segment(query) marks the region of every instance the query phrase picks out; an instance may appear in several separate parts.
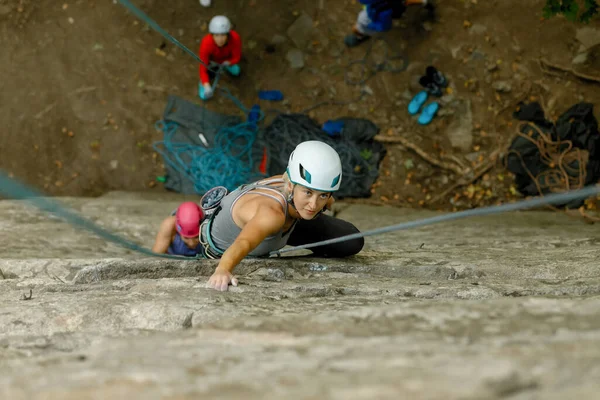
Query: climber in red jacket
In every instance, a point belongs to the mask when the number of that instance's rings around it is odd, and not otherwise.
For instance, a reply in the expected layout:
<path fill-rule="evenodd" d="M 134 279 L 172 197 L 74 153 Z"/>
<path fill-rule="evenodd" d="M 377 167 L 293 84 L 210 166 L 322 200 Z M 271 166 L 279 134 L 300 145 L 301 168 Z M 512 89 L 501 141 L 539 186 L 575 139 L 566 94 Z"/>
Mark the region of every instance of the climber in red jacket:
<path fill-rule="evenodd" d="M 242 42 L 238 33 L 231 29 L 231 23 L 227 17 L 223 16 L 214 16 L 209 23 L 209 33 L 202 40 L 199 51 L 199 56 L 202 61 L 199 68 L 200 83 L 199 86 L 199 95 L 202 100 L 207 100 L 213 96 L 213 88 L 210 83 L 210 75 L 214 76 L 214 72 L 220 65 L 232 75 L 238 76 L 241 71 L 239 64 L 241 57 Z M 211 71 L 206 67 L 207 65 L 211 67 Z"/>

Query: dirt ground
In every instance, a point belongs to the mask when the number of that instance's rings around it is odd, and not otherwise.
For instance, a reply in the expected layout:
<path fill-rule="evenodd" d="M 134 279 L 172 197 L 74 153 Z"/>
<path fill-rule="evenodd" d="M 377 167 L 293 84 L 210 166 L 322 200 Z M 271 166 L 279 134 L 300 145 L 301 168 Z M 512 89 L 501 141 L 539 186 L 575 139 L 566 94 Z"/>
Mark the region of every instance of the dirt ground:
<path fill-rule="evenodd" d="M 408 140 L 426 151 L 425 159 L 404 145 L 390 142 L 371 201 L 403 206 L 456 209 L 506 201 L 518 197 L 509 174 L 503 167 L 501 150 L 515 134 L 516 121 L 510 116 L 519 100 L 540 100 L 550 115 L 557 116 L 580 100 L 596 104 L 600 98 L 597 82 L 581 79 L 569 72 L 544 73 L 540 59 L 569 69 L 582 44 L 577 32 L 584 27 L 559 18 L 541 19 L 544 0 L 439 0 L 437 21 L 426 21 L 422 10 L 412 7 L 385 38 L 411 60 L 406 72 L 380 72 L 366 82 L 370 93 L 360 101 L 345 106 L 327 105 L 309 112 L 319 122 L 344 116 L 369 118 L 381 127 L 381 141 Z M 163 137 L 153 124 L 160 119 L 169 93 L 197 101 L 197 62 L 132 15 L 121 4 L 109 1 L 0 0 L 0 36 L 4 55 L 0 60 L 0 116 L 6 126 L 0 133 L 0 168 L 51 195 L 96 196 L 111 190 L 164 190 L 155 177 L 164 175 L 162 161 L 150 145 Z M 211 8 L 202 8 L 196 0 L 136 0 L 137 5 L 186 46 L 196 52 L 210 18 L 217 13 L 229 16 L 244 40 L 243 76 L 235 80 L 225 76 L 222 81 L 247 107 L 256 102 L 258 89 L 280 89 L 288 100 L 279 108 L 298 111 L 325 100 L 345 101 L 356 97 L 361 89 L 343 81 L 347 64 L 364 57 L 367 44 L 348 50 L 342 43 L 361 7 L 353 0 L 216 0 Z M 439 116 L 427 127 L 420 126 L 406 111 L 407 100 L 420 89 L 415 82 L 431 63 L 447 75 L 451 84 Z M 286 59 L 286 52 L 295 46 L 289 38 L 271 52 L 265 51 L 275 35 L 283 35 L 302 12 L 312 17 L 317 35 L 310 38 L 303 69 L 292 69 Z M 476 180 L 467 179 L 458 186 L 460 171 L 487 163 L 491 154 L 492 166 Z M 217 98 L 206 104 L 208 108 L 226 113 L 240 112 L 229 101 Z M 593 56 L 583 65 L 575 65 L 591 75 L 600 68 Z M 378 40 L 372 52 L 375 60 L 381 60 L 385 44 Z M 600 19 L 584 28 L 600 29 Z"/>

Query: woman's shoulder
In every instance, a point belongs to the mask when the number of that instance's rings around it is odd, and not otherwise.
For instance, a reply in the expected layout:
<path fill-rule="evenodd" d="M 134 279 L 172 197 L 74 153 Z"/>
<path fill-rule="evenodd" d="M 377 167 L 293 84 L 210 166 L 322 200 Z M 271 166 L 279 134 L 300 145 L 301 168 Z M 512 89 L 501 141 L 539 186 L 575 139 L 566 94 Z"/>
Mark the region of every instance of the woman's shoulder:
<path fill-rule="evenodd" d="M 201 42 L 201 46 L 212 45 L 213 41 L 214 41 L 212 35 L 213 34 L 208 33 L 202 38 Z"/>

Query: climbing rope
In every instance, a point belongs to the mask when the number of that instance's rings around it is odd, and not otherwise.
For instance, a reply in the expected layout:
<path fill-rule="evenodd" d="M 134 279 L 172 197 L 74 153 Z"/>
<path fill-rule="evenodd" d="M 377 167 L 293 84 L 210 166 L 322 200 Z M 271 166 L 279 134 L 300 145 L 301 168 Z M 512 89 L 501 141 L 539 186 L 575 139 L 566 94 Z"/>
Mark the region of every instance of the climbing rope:
<path fill-rule="evenodd" d="M 0 194 L 8 198 L 28 201 L 30 204 L 43 211 L 53 214 L 74 226 L 87 230 L 106 240 L 128 249 L 148 256 L 171 259 L 184 260 L 194 260 L 203 257 L 187 257 L 165 254 L 156 253 L 105 229 L 85 218 L 56 201 L 46 197 L 41 193 L 15 180 L 10 178 L 0 169 Z"/>
<path fill-rule="evenodd" d="M 559 204 L 579 199 L 584 199 L 600 193 L 600 185 L 587 187 L 583 189 L 561 193 L 557 193 L 518 202 L 463 211 L 389 226 L 318 242 L 286 248 L 271 252 L 269 256 L 278 256 L 284 253 L 302 249 L 306 249 L 360 238 L 409 229 L 470 217 L 489 215 L 521 210 L 535 207 Z M 74 226 L 87 230 L 104 239 L 131 250 L 149 256 L 163 258 L 183 260 L 194 260 L 202 257 L 198 256 L 194 258 L 155 253 L 124 238 L 108 231 L 65 207 L 58 202 L 53 200 L 17 181 L 9 177 L 0 169 L 0 194 L 8 198 L 27 201 L 34 206 L 43 211 L 53 214 Z"/>
<path fill-rule="evenodd" d="M 397 231 L 411 229 L 444 222 L 470 217 L 490 215 L 544 206 L 559 204 L 575 200 L 587 198 L 596 195 L 600 192 L 600 185 L 590 186 L 583 189 L 561 193 L 557 193 L 545 196 L 538 197 L 518 202 L 467 210 L 459 212 L 446 214 L 429 218 L 407 222 L 348 235 L 336 238 L 308 244 L 291 247 L 270 252 L 270 256 L 278 256 L 285 253 L 297 250 L 306 249 L 372 236 Z"/>
<path fill-rule="evenodd" d="M 512 156 L 517 157 L 527 175 L 534 184 L 539 194 L 562 192 L 566 190 L 579 189 L 585 186 L 587 175 L 588 151 L 573 146 L 572 140 L 553 139 L 552 135 L 543 131 L 532 122 L 521 122 L 516 129 L 516 135 L 532 143 L 538 150 L 540 164 L 544 166 L 544 170 L 536 175 L 529 169 L 521 153 L 514 149 L 509 150 L 505 158 L 505 162 Z M 581 208 L 577 210 L 562 210 L 569 215 L 579 214 L 589 221 L 600 222 L 599 218 L 590 215 Z M 557 207 L 553 209 L 560 211 Z"/>
<path fill-rule="evenodd" d="M 163 131 L 163 141 L 153 143 L 153 147 L 171 167 L 193 182 L 195 191 L 199 194 L 203 194 L 214 187 L 223 186 L 230 190 L 249 181 L 264 178 L 255 168 L 255 160 L 253 152 L 256 135 L 256 124 L 252 122 L 247 122 L 232 127 L 222 126 L 215 137 L 214 145 L 210 147 L 204 147 L 189 143 L 180 143 L 172 141 L 178 127 L 175 122 L 157 121 L 156 128 Z"/>
<path fill-rule="evenodd" d="M 215 145 L 211 148 L 198 146 L 188 143 L 177 143 L 172 141 L 178 127 L 176 123 L 157 122 L 156 127 L 163 131 L 164 136 L 163 140 L 153 144 L 154 149 L 162 156 L 165 162 L 192 182 L 197 193 L 202 194 L 216 186 L 224 186 L 231 190 L 243 183 L 265 177 L 254 171 L 254 161 L 252 151 L 258 130 L 258 124 L 265 116 L 260 110 L 259 116 L 252 121 L 246 122 L 233 126 L 219 128 L 215 141 Z M 228 89 L 218 87 L 219 80 L 225 66 L 213 62 L 208 65 L 201 60 L 199 56 L 190 50 L 162 28 L 146 14 L 128 0 L 118 1 L 152 28 L 203 65 L 215 75 L 212 85 L 213 90 L 218 90 L 235 104 L 244 114 L 248 115 L 249 111 Z"/>
<path fill-rule="evenodd" d="M 215 73 L 218 71 L 212 66 L 208 65 L 202 61 L 198 55 L 189 49 L 162 28 L 153 20 L 146 14 L 128 0 L 119 0 L 119 2 L 133 13 L 133 14 L 146 23 L 152 28 L 181 49 L 193 57 L 197 61 L 206 67 L 206 68 Z"/>

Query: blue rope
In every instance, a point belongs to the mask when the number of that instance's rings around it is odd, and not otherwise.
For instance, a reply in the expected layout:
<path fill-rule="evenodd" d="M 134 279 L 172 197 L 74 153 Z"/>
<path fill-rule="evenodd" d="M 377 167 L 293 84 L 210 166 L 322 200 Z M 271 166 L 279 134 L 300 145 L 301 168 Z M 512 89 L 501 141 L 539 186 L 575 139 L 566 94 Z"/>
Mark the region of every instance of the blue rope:
<path fill-rule="evenodd" d="M 258 131 L 257 124 L 265 117 L 261 110 L 258 120 L 220 129 L 215 139 L 215 146 L 211 149 L 186 143 L 177 143 L 172 141 L 177 129 L 178 125 L 170 122 L 158 121 L 156 127 L 164 132 L 163 141 L 154 143 L 153 147 L 163 158 L 165 162 L 188 179 L 193 182 L 195 191 L 200 195 L 217 186 L 224 186 L 231 190 L 244 183 L 264 177 L 254 171 L 252 148 Z M 159 33 L 209 69 L 212 69 L 202 61 L 199 56 L 190 50 L 163 29 L 152 19 L 128 0 L 118 0 L 121 4 Z M 227 88 L 218 88 L 227 97 L 242 111 L 248 116 L 249 111 Z M 216 89 L 224 66 L 220 65 L 212 71 L 216 74 L 212 87 Z"/>
<path fill-rule="evenodd" d="M 10 178 L 0 169 L 0 193 L 8 198 L 27 201 L 40 210 L 53 214 L 74 226 L 82 228 L 89 231 L 106 240 L 110 241 L 130 250 L 150 256 L 162 258 L 182 260 L 195 260 L 203 258 L 201 255 L 194 257 L 186 257 L 166 254 L 156 253 L 133 242 L 104 229 L 91 221 L 79 215 L 75 212 L 69 209 L 57 201 L 46 197 L 42 193 L 38 192 L 15 180 Z"/>
<path fill-rule="evenodd" d="M 128 0 L 119 0 L 120 3 L 128 9 L 136 16 L 143 21 L 160 34 L 185 52 L 190 55 L 198 62 L 206 67 L 210 71 L 215 73 L 215 78 L 212 86 L 214 91 L 217 86 L 221 75 L 224 69 L 224 65 L 217 64 L 213 67 L 207 64 L 196 54 L 176 39 L 161 27 L 145 13 Z"/>
<path fill-rule="evenodd" d="M 146 14 L 134 5 L 128 0 L 119 0 L 120 3 L 131 11 L 132 13 L 145 22 L 152 28 L 159 33 L 164 37 L 186 52 L 194 58 L 199 62 L 208 68 L 210 67 L 204 63 L 197 54 L 193 52 L 186 47 L 163 29 L 153 20 Z"/>
<path fill-rule="evenodd" d="M 247 122 L 229 127 L 221 127 L 215 137 L 214 146 L 209 148 L 183 142 L 174 142 L 173 139 L 177 131 L 178 124 L 173 122 L 157 121 L 156 128 L 163 131 L 164 136 L 163 141 L 154 142 L 153 147 L 162 157 L 164 161 L 172 168 L 193 183 L 194 189 L 198 194 L 202 194 L 217 186 L 224 186 L 230 191 L 241 185 L 250 181 L 257 180 L 266 176 L 256 171 L 253 150 L 256 139 L 257 127 L 256 122 Z"/>

